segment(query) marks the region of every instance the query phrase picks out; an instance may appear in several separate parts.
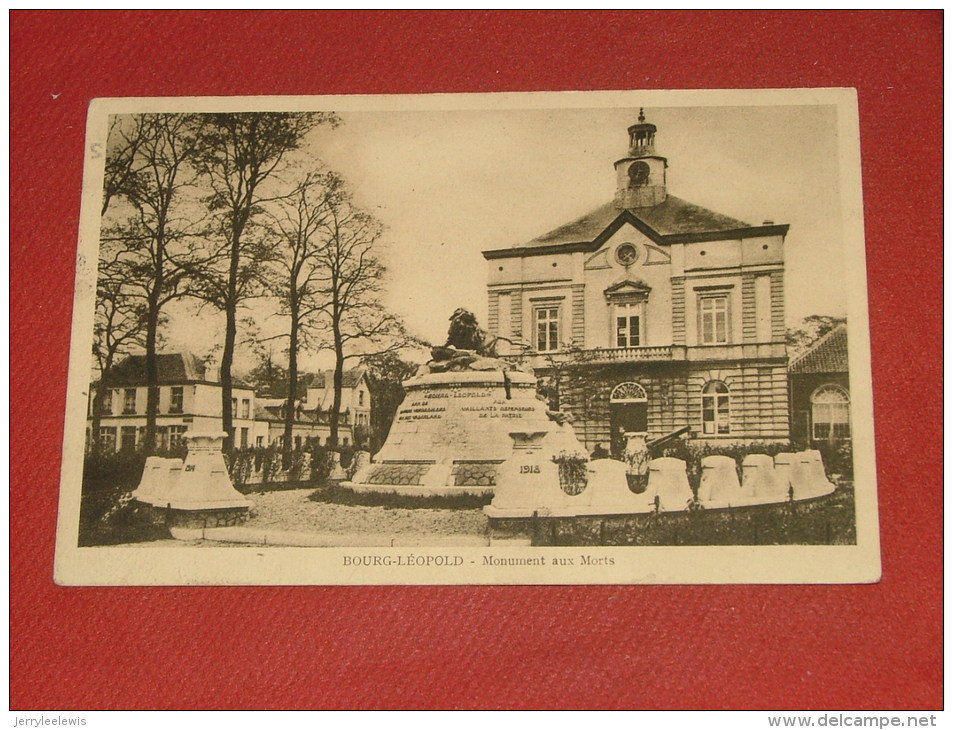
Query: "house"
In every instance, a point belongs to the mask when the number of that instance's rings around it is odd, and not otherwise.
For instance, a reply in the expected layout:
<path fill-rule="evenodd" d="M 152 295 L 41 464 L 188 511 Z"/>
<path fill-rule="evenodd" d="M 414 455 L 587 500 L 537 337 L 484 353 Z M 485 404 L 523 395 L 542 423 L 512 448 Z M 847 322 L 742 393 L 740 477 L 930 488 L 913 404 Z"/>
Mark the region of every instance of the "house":
<path fill-rule="evenodd" d="M 299 392 L 305 396 L 298 401 L 292 432 L 296 448 L 309 441 L 325 445 L 330 434 L 330 413 L 333 407 L 333 370 L 311 374 L 303 374 L 299 380 Z M 371 406 L 370 390 L 366 373 L 363 369 L 352 369 L 342 372 L 342 385 L 338 440 L 341 445 L 347 445 L 365 440 L 369 437 Z M 268 425 L 266 443 L 282 444 L 284 438 L 286 398 L 259 398 L 257 402 L 256 419 Z"/>
<path fill-rule="evenodd" d="M 157 418 L 157 446 L 161 450 L 181 446 L 186 431 L 220 431 L 222 427 L 221 412 L 221 386 L 203 362 L 191 353 L 158 354 L 159 384 L 159 406 Z M 141 445 L 145 431 L 147 392 L 144 355 L 130 355 L 114 366 L 105 385 L 94 383 L 91 388 L 86 444 L 91 445 L 92 405 L 98 387 L 106 387 L 99 427 L 103 451 L 134 450 Z M 251 386 L 234 379 L 232 404 L 233 442 L 238 448 L 281 445 L 284 435 L 285 398 L 263 398 L 256 396 Z M 333 404 L 333 370 L 302 376 L 299 387 L 304 396 L 298 403 L 293 432 L 296 447 L 311 442 L 325 444 L 330 433 L 330 414 Z M 346 445 L 368 439 L 370 426 L 371 398 L 366 372 L 360 368 L 344 371 L 339 426 L 339 444 Z"/>
<path fill-rule="evenodd" d="M 823 442 L 844 441 L 851 439 L 849 370 L 848 365 L 848 337 L 846 324 L 840 324 L 791 361 L 789 367 L 791 427 L 792 439 L 810 444 L 815 447 Z"/>
<path fill-rule="evenodd" d="M 523 244 L 482 252 L 488 264 L 488 331 L 498 338 L 497 352 L 528 364 L 557 394 L 560 406 L 574 414 L 577 435 L 590 448 L 609 443 L 617 454 L 629 433 L 644 434 L 649 441 L 687 427 L 692 438 L 708 442 L 787 441 L 789 434 L 784 306 L 784 241 L 789 227 L 768 221 L 756 226 L 697 206 L 669 193 L 666 178 L 668 162 L 655 148 L 656 127 L 640 112 L 637 123 L 628 128 L 628 153 L 614 163 L 615 198 L 581 217 Z"/>
<path fill-rule="evenodd" d="M 370 388 L 366 372 L 362 367 L 343 371 L 342 376 L 342 388 L 340 408 L 350 424 L 370 428 L 371 403 Z M 316 408 L 323 412 L 329 412 L 333 406 L 334 391 L 333 386 L 333 370 L 324 370 L 311 376 L 307 384 L 306 402 L 309 408 Z"/>
<path fill-rule="evenodd" d="M 157 355 L 159 394 L 157 422 L 157 445 L 161 450 L 181 445 L 186 431 L 220 431 L 222 427 L 221 385 L 206 365 L 192 354 L 184 352 Z M 142 443 L 146 422 L 147 392 L 145 355 L 130 355 L 113 367 L 106 381 L 95 383 L 91 386 L 87 442 L 91 441 L 92 405 L 96 390 L 105 387 L 99 430 L 101 448 L 105 451 L 134 450 Z M 234 428 L 233 435 L 234 443 L 240 447 L 254 445 L 267 434 L 267 426 L 255 422 L 255 396 L 251 387 L 237 381 L 233 383 L 232 411 Z"/>

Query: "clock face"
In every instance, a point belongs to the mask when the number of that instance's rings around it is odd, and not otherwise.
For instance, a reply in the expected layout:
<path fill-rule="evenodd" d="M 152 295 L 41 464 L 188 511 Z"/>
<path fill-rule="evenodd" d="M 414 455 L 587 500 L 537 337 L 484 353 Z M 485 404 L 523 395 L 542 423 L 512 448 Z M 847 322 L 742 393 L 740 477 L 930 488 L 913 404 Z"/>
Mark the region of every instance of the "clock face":
<path fill-rule="evenodd" d="M 648 184 L 650 170 L 649 165 L 642 161 L 637 161 L 632 164 L 628 170 L 629 177 L 632 184 L 640 186 Z"/>
<path fill-rule="evenodd" d="M 634 244 L 630 243 L 623 243 L 616 249 L 616 258 L 623 266 L 629 266 L 635 263 L 638 258 L 638 252 Z"/>

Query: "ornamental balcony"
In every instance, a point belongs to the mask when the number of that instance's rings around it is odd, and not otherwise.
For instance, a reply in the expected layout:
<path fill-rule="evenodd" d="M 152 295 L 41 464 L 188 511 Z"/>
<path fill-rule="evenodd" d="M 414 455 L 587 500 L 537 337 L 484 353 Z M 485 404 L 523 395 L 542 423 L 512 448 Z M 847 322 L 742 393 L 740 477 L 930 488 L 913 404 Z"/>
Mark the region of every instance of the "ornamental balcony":
<path fill-rule="evenodd" d="M 527 351 L 519 355 L 505 355 L 502 359 L 519 364 L 525 364 L 535 368 L 542 368 L 570 364 L 586 365 L 591 364 L 606 364 L 626 362 L 663 362 L 675 359 L 684 359 L 685 347 L 653 346 L 651 347 L 627 347 L 605 348 L 569 349 L 550 352 Z M 674 350 L 678 353 L 673 356 Z"/>
<path fill-rule="evenodd" d="M 647 346 L 641 347 L 595 348 L 582 351 L 580 360 L 586 362 L 621 362 L 644 361 L 667 361 L 673 359 L 673 346 Z M 683 352 L 685 348 L 677 348 Z"/>
<path fill-rule="evenodd" d="M 774 360 L 786 360 L 786 350 L 783 342 L 767 342 L 699 346 L 672 345 L 637 347 L 611 347 L 561 350 L 541 353 L 529 350 L 519 355 L 505 355 L 501 359 L 535 368 L 544 368 L 568 364 L 589 365 L 641 362 L 645 363 L 656 362 Z"/>

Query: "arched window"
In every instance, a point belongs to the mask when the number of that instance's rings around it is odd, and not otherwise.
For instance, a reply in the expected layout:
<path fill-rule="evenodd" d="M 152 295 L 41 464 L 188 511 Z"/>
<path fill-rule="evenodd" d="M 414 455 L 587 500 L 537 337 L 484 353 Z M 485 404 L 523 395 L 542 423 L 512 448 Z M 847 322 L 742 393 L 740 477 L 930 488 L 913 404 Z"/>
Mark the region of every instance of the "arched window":
<path fill-rule="evenodd" d="M 707 435 L 725 435 L 730 433 L 729 418 L 729 390 L 726 384 L 720 381 L 710 381 L 702 388 L 702 411 L 703 433 Z"/>
<path fill-rule="evenodd" d="M 850 438 L 850 402 L 848 392 L 842 387 L 831 384 L 820 386 L 811 396 L 812 416 L 812 432 L 814 440 L 834 440 Z"/>
<path fill-rule="evenodd" d="M 647 395 L 645 390 L 640 384 L 633 382 L 625 382 L 616 386 L 612 391 L 610 395 L 610 402 L 615 403 L 624 403 L 647 402 Z"/>
<path fill-rule="evenodd" d="M 648 400 L 645 388 L 637 382 L 622 382 L 615 386 L 610 394 L 610 442 L 612 453 L 618 455 L 626 447 L 626 433 L 648 433 Z"/>

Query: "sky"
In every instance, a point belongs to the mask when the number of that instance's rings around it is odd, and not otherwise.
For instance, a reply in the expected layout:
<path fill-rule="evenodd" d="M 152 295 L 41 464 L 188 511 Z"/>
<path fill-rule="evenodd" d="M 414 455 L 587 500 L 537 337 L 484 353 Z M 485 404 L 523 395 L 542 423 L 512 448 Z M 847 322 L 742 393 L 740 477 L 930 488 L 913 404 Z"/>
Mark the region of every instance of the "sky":
<path fill-rule="evenodd" d="M 449 316 L 458 306 L 473 310 L 482 324 L 486 322 L 486 263 L 480 251 L 524 243 L 611 200 L 615 191 L 614 162 L 627 154 L 627 127 L 637 121 L 638 107 L 615 108 L 565 108 L 354 111 L 340 112 L 341 126 L 314 130 L 299 154 L 300 164 L 331 167 L 346 178 L 358 204 L 376 216 L 386 228 L 381 254 L 388 267 L 385 303 L 404 319 L 411 331 L 433 343 L 445 340 Z M 657 126 L 656 153 L 668 158 L 668 192 L 684 199 L 757 226 L 767 220 L 791 225 L 785 243 L 787 324 L 792 327 L 808 314 L 846 314 L 836 106 L 645 107 L 646 120 Z M 205 310 L 196 321 L 190 305 L 179 305 L 166 344 L 204 354 L 220 329 L 216 315 Z M 326 367 L 326 356 L 305 355 L 304 367 Z M 278 325 L 273 319 L 263 329 Z"/>

